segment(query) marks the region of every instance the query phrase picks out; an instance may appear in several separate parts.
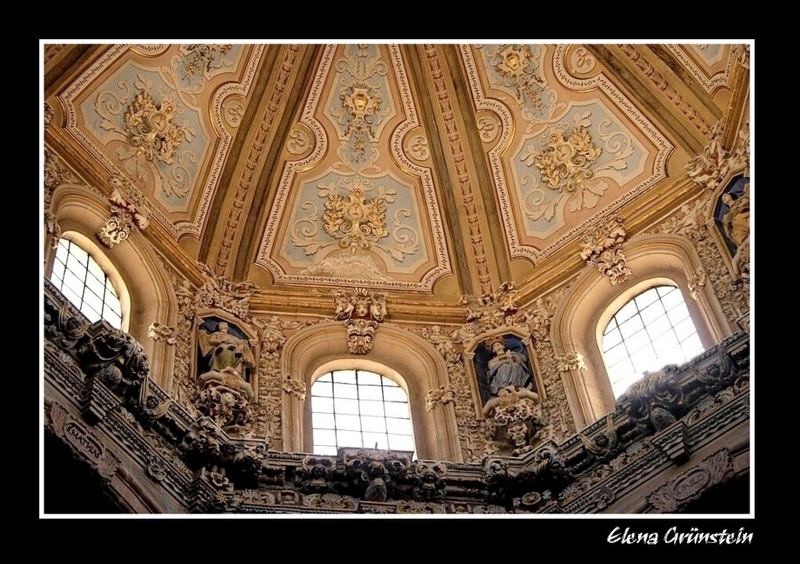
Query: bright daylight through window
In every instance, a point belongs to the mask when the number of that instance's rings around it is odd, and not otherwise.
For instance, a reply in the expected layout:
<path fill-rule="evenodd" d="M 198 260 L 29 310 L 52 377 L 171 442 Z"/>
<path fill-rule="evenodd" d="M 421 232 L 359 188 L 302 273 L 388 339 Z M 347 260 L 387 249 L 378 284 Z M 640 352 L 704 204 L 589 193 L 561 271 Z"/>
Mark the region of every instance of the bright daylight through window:
<path fill-rule="evenodd" d="M 411 451 L 415 449 L 407 395 L 399 385 L 388 378 L 372 372 L 361 370 L 339 370 L 323 374 L 311 387 L 314 454 L 336 455 L 338 447 L 360 447 Z"/>
<path fill-rule="evenodd" d="M 92 322 L 103 319 L 116 328 L 121 328 L 121 304 L 107 275 L 85 250 L 72 241 L 62 237 L 59 241 L 51 277 L 53 284 Z"/>
<path fill-rule="evenodd" d="M 622 395 L 632 383 L 642 377 L 644 371 L 653 372 L 668 364 L 681 364 L 693 358 L 704 350 L 688 309 L 678 288 L 673 286 L 658 286 L 643 292 L 630 301 L 616 313 L 605 329 L 602 347 L 608 374 L 615 397 Z"/>

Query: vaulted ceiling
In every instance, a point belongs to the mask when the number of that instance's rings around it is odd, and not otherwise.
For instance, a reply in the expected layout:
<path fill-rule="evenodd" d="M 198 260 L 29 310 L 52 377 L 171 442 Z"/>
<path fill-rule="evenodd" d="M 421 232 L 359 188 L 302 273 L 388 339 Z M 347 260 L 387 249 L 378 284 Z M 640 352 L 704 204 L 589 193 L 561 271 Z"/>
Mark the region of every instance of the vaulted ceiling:
<path fill-rule="evenodd" d="M 300 296 L 310 288 L 361 286 L 385 289 L 408 303 L 455 304 L 462 295 L 487 293 L 507 279 L 527 288 L 554 284 L 581 267 L 578 242 L 585 228 L 610 213 L 621 214 L 632 229 L 647 223 L 691 192 L 683 166 L 708 143 L 712 130 L 733 105 L 745 105 L 748 80 L 735 64 L 743 48 L 737 45 L 359 45 L 188 45 L 48 45 L 45 49 L 45 101 L 52 115 L 45 142 L 93 185 L 110 194 L 109 176 L 126 175 L 151 205 L 151 225 L 145 233 L 161 251 L 178 256 L 189 268 L 197 261 L 234 280 L 251 280 L 271 296 Z"/>

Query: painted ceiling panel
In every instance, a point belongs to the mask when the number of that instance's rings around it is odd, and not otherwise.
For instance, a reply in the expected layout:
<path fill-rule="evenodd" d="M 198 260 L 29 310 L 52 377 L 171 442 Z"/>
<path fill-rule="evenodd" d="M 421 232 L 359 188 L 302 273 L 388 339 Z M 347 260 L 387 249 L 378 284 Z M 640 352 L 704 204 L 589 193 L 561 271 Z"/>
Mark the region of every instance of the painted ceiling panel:
<path fill-rule="evenodd" d="M 583 225 L 598 215 L 609 212 L 666 177 L 666 159 L 673 147 L 663 134 L 605 75 L 602 67 L 584 47 L 540 45 L 462 45 L 460 51 L 476 112 L 476 121 L 490 167 L 511 256 L 537 260 L 550 254 L 575 237 Z"/>
<path fill-rule="evenodd" d="M 58 96 L 66 115 L 66 131 L 113 173 L 123 173 L 156 205 L 157 215 L 176 237 L 188 233 L 199 237 L 236 129 L 241 122 L 253 78 L 266 46 L 192 44 L 167 46 L 150 44 L 142 46 L 120 45 L 111 47 Z"/>
<path fill-rule="evenodd" d="M 282 171 L 255 262 L 269 271 L 278 285 L 337 285 L 357 283 L 366 286 L 431 292 L 435 280 L 453 272 L 428 147 L 428 133 L 420 122 L 405 63 L 399 46 L 359 45 L 325 46 L 298 120 L 289 131 L 281 159 Z"/>

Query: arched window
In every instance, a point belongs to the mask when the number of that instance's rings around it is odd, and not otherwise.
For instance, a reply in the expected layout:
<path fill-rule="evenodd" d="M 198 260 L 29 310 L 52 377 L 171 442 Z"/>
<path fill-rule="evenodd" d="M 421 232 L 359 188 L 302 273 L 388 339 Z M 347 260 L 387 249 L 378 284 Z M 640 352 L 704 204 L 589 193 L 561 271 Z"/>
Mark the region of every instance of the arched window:
<path fill-rule="evenodd" d="M 324 374 L 311 385 L 311 398 L 313 437 L 313 450 L 315 454 L 336 455 L 338 447 L 356 447 L 414 451 L 415 447 L 407 395 L 403 388 L 389 378 L 373 372 L 360 370 L 336 370 Z"/>
<path fill-rule="evenodd" d="M 644 371 L 653 372 L 668 364 L 680 364 L 689 360 L 703 351 L 703 346 L 680 290 L 676 286 L 660 285 L 649 289 L 639 294 L 616 312 L 603 333 L 602 349 L 607 371 L 615 397 L 622 395 L 632 383 L 642 377 Z"/>
<path fill-rule="evenodd" d="M 107 274 L 86 250 L 70 239 L 60 238 L 51 274 L 51 282 L 92 322 L 103 319 L 116 328 L 122 328 L 122 309 L 119 297 Z"/>

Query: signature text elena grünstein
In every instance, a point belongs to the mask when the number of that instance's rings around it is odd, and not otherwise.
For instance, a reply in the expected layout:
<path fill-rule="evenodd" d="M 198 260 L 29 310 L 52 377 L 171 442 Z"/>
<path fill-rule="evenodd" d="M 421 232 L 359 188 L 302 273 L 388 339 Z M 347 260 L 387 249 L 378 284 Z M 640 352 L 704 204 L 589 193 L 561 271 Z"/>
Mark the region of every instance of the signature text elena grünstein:
<path fill-rule="evenodd" d="M 744 527 L 734 530 L 723 529 L 717 532 L 702 532 L 696 527 L 691 527 L 687 530 L 674 526 L 665 531 L 662 535 L 657 532 L 637 532 L 628 527 L 615 527 L 608 535 L 607 542 L 611 544 L 639 544 L 656 545 L 661 543 L 678 545 L 705 544 L 751 544 L 753 539 L 753 533 L 745 531 Z"/>

